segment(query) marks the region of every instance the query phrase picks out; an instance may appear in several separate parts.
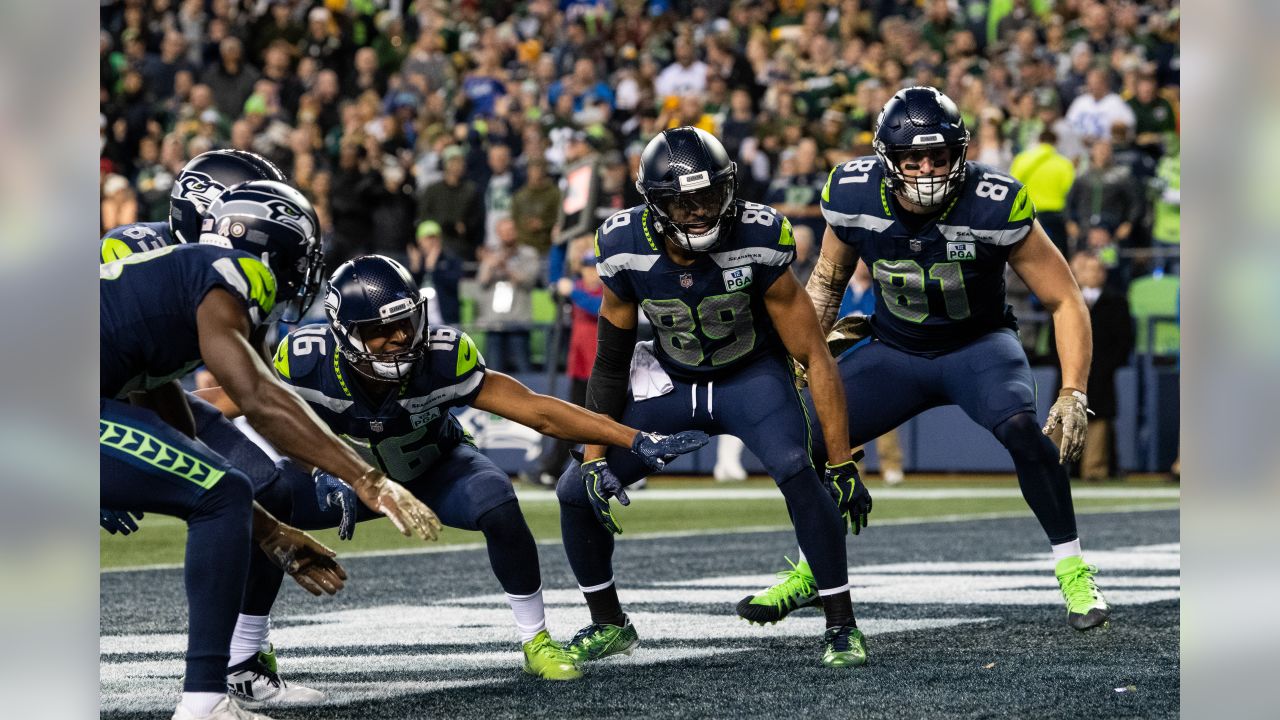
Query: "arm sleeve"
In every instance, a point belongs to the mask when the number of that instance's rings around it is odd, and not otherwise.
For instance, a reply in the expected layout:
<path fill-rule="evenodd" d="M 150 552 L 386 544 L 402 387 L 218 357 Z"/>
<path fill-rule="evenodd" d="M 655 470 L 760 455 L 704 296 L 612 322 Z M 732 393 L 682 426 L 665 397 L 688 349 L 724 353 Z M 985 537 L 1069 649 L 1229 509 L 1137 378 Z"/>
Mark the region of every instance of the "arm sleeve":
<path fill-rule="evenodd" d="M 631 357 L 634 350 L 637 333 L 636 328 L 624 329 L 616 327 L 606 317 L 600 317 L 598 324 L 598 343 L 596 357 L 587 387 L 586 409 L 607 415 L 616 420 L 620 420 L 626 403 L 626 393 L 628 386 Z"/>
<path fill-rule="evenodd" d="M 814 269 L 805 287 L 814 305 L 823 333 L 828 333 L 836 321 L 845 291 L 854 272 L 854 266 L 843 266 L 837 264 L 820 254 Z"/>

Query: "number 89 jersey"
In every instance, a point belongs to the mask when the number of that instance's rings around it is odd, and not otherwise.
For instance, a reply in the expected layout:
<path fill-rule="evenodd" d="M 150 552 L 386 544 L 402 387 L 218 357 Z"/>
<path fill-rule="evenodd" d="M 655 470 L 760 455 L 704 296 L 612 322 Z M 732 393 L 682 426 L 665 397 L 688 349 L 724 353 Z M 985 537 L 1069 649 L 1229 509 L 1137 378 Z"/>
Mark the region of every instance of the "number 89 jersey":
<path fill-rule="evenodd" d="M 338 344 L 327 325 L 310 325 L 296 329 L 282 340 L 273 359 L 277 375 L 305 400 L 330 429 L 345 440 L 370 463 L 398 482 L 409 483 L 423 476 L 441 456 L 456 447 L 464 438 L 463 429 L 448 410 L 469 405 L 480 391 L 485 371 L 483 359 L 468 335 L 445 325 L 430 328 L 425 356 L 415 364 L 411 375 L 379 402 L 368 396 L 353 375 L 357 372 L 338 351 Z"/>
<path fill-rule="evenodd" d="M 737 200 L 737 216 L 721 244 L 714 251 L 700 254 L 694 263 L 686 266 L 675 263 L 665 251 L 663 236 L 653 227 L 651 213 L 642 205 L 612 215 L 596 232 L 597 269 L 604 284 L 622 300 L 637 304 L 652 324 L 655 335 L 655 355 L 668 375 L 689 383 L 709 381 L 764 354 L 784 351 L 764 305 L 764 293 L 794 260 L 795 248 L 790 222 L 771 207 Z"/>
<path fill-rule="evenodd" d="M 839 239 L 852 246 L 871 271 L 876 302 L 872 322 L 876 337 L 894 347 L 915 354 L 933 356 L 953 351 L 998 328 L 1017 328 L 1016 319 L 1006 302 L 1004 273 L 1009 253 L 1030 232 L 1036 213 L 1023 184 L 982 164 L 967 161 L 964 184 L 940 216 L 913 230 L 904 223 L 888 189 L 879 160 L 872 156 L 854 159 L 833 169 L 822 192 L 821 209 L 828 224 Z"/>

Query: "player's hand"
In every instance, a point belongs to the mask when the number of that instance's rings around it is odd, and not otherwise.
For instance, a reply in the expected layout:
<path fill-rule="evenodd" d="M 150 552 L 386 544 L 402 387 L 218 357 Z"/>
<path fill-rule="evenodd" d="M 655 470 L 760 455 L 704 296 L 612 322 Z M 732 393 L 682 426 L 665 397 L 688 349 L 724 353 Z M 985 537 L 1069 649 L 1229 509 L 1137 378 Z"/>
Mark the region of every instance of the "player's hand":
<path fill-rule="evenodd" d="M 317 468 L 313 474 L 317 503 L 321 509 L 337 508 L 342 512 L 338 528 L 338 532 L 340 540 L 350 540 L 353 536 L 356 523 L 356 510 L 358 499 L 355 491 L 350 485 L 333 475 Z"/>
<path fill-rule="evenodd" d="M 668 435 L 638 432 L 632 443 L 632 452 L 639 456 L 650 471 L 659 471 L 669 462 L 679 456 L 698 449 L 707 444 L 711 438 L 704 432 L 691 430 Z"/>
<path fill-rule="evenodd" d="M 825 487 L 835 500 L 847 526 L 851 527 L 856 536 L 868 523 L 868 515 L 872 509 L 872 498 L 867 488 L 861 480 L 855 460 L 851 459 L 843 463 L 833 466 L 828 463 L 825 468 Z"/>
<path fill-rule="evenodd" d="M 335 553 L 305 532 L 280 522 L 271 533 L 258 544 L 270 559 L 288 574 L 304 589 L 316 596 L 324 594 L 333 595 L 344 587 L 347 574 L 340 564 L 334 559 Z"/>
<path fill-rule="evenodd" d="M 869 317 L 857 315 L 851 315 L 839 319 L 827 335 L 826 340 L 829 350 L 833 357 L 838 357 L 846 351 L 872 334 Z"/>
<path fill-rule="evenodd" d="M 127 511 L 118 511 L 100 508 L 100 526 L 109 533 L 113 535 L 119 533 L 126 536 L 139 529 L 134 519 L 140 520 L 144 517 L 144 513 L 135 511 L 131 513 Z"/>
<path fill-rule="evenodd" d="M 385 515 L 402 534 L 408 537 L 416 535 L 425 540 L 436 540 L 442 525 L 433 511 L 415 497 L 401 485 L 377 471 L 371 471 L 353 486 L 361 500 L 368 507 Z"/>
<path fill-rule="evenodd" d="M 1088 421 L 1087 397 L 1084 393 L 1072 388 L 1063 388 L 1049 412 L 1043 431 L 1046 436 L 1051 435 L 1060 424 L 1062 432 L 1060 447 L 1060 464 L 1078 460 L 1083 449 Z"/>
<path fill-rule="evenodd" d="M 608 466 L 604 458 L 600 458 L 582 464 L 580 470 L 589 501 L 598 521 L 613 534 L 622 534 L 622 529 L 612 514 L 609 503 L 610 497 L 616 497 L 621 505 L 628 506 L 630 501 L 621 482 Z"/>
<path fill-rule="evenodd" d="M 802 365 L 793 357 L 788 357 L 792 369 L 794 386 L 798 389 L 803 389 L 808 386 L 807 375 L 807 369 Z"/>

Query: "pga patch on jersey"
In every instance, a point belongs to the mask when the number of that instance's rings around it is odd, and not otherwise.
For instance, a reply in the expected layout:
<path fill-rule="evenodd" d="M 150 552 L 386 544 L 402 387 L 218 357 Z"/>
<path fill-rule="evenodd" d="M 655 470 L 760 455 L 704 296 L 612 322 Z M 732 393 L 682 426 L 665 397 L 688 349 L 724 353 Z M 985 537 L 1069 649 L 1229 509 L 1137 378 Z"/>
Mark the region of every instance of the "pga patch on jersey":
<path fill-rule="evenodd" d="M 413 428 L 418 428 L 423 426 L 440 417 L 442 410 L 438 407 L 432 407 L 425 411 L 411 414 L 410 419 Z"/>
<path fill-rule="evenodd" d="M 976 257 L 976 242 L 959 241 L 961 242 L 948 242 L 946 246 L 947 260 L 974 260 Z"/>
<path fill-rule="evenodd" d="M 752 270 L 751 266 L 742 266 L 744 267 L 731 268 L 723 271 L 722 274 L 726 290 L 731 291 L 746 289 L 752 282 Z"/>

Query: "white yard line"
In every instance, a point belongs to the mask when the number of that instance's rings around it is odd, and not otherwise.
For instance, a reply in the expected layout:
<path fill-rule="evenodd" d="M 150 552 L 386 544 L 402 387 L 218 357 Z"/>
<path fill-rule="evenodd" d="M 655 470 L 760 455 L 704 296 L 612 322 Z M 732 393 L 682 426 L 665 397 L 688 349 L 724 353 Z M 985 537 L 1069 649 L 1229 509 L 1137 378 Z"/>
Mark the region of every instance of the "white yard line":
<path fill-rule="evenodd" d="M 1031 517 L 1029 509 L 1016 511 L 893 518 L 878 521 L 872 519 L 872 526 L 963 522 L 981 520 Z M 627 534 L 625 538 L 639 540 L 666 539 L 712 535 L 775 532 L 789 530 L 789 525 L 761 525 L 754 526 Z M 450 545 L 347 552 L 340 553 L 340 559 L 447 553 L 484 549 L 484 543 L 463 543 Z M 1121 505 L 1098 508 L 1076 509 L 1076 515 L 1128 512 L 1178 510 L 1178 503 L 1163 503 L 1158 505 L 1148 504 Z M 154 564 L 152 565 L 106 568 L 100 570 L 102 574 L 174 569 L 180 569 L 182 564 Z M 553 546 L 562 544 L 560 539 L 538 540 L 538 545 Z M 646 491 L 644 497 L 648 499 L 650 492 L 703 492 L 699 491 Z M 882 496 L 886 491 L 881 490 L 876 497 Z M 1073 492 L 1074 497 L 1082 497 L 1079 493 Z M 741 490 L 724 492 L 746 492 Z"/>

